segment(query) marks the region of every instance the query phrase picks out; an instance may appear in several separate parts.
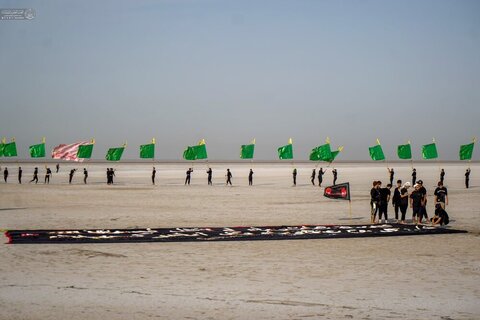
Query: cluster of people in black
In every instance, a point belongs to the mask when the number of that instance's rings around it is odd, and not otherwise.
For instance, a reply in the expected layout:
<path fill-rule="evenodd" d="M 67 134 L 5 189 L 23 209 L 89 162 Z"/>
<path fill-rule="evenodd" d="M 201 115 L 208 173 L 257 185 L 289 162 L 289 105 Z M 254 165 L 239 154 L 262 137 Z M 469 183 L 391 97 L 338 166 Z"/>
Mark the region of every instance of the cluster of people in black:
<path fill-rule="evenodd" d="M 440 172 L 440 179 L 434 192 L 434 202 L 435 212 L 433 217 L 429 219 L 427 211 L 427 201 L 428 203 L 427 191 L 422 180 L 416 180 L 416 169 L 412 169 L 412 184 L 409 182 L 402 184 L 402 180 L 397 180 L 397 185 L 391 198 L 391 192 L 392 184 L 390 183 L 383 189 L 381 181 L 374 181 L 370 192 L 371 218 L 371 223 L 384 223 L 388 221 L 388 206 L 390 199 L 395 212 L 395 220 L 402 224 L 406 223 L 406 215 L 409 205 L 412 210 L 412 223 L 419 224 L 430 221 L 433 224 L 445 225 L 449 223 L 449 216 L 445 209 L 448 204 L 448 189 L 444 186 L 445 172 L 443 168 Z M 393 169 L 388 169 L 390 175 L 390 179 L 393 180 Z M 467 169 L 466 178 L 466 187 L 468 188 L 468 173 L 470 169 Z M 409 188 L 413 185 L 414 190 L 409 194 Z M 399 212 L 401 215 L 399 219 Z"/>
<path fill-rule="evenodd" d="M 207 184 L 209 185 L 213 185 L 212 180 L 213 175 L 213 171 L 211 167 L 207 167 L 209 168 L 206 170 L 207 176 Z M 227 171 L 225 176 L 226 178 L 226 184 L 228 187 L 228 185 L 232 186 L 232 181 L 233 175 L 229 168 L 227 168 Z M 186 172 L 185 185 L 190 185 L 191 179 L 191 175 L 193 171 L 193 168 L 189 168 Z M 248 177 L 248 182 L 250 187 L 251 186 L 253 185 L 253 173 L 254 175 L 253 169 L 250 169 Z"/>

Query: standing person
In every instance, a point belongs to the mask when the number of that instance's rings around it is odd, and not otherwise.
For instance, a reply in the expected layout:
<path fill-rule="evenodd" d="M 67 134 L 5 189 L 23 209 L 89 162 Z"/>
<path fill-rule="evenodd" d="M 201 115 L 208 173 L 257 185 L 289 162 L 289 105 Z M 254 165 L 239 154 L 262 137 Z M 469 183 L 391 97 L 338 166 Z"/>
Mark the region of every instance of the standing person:
<path fill-rule="evenodd" d="M 249 185 L 250 186 L 254 185 L 253 184 L 253 175 L 254 173 L 252 169 L 250 169 L 248 177 Z"/>
<path fill-rule="evenodd" d="M 111 184 L 111 177 L 110 168 L 107 168 L 106 172 L 107 180 L 107 185 Z"/>
<path fill-rule="evenodd" d="M 153 166 L 151 178 L 153 186 L 154 184 L 155 186 L 155 184 L 156 168 L 154 167 Z"/>
<path fill-rule="evenodd" d="M 114 184 L 115 171 L 114 168 L 110 168 L 110 180 L 111 184 Z"/>
<path fill-rule="evenodd" d="M 389 176 L 390 184 L 393 185 L 394 175 L 394 170 L 393 168 L 389 169 L 391 168 L 387 168 L 388 172 L 389 172 Z"/>
<path fill-rule="evenodd" d="M 381 182 L 379 181 L 373 181 L 372 188 L 370 192 L 371 199 L 370 203 L 371 207 L 371 222 L 372 224 L 376 223 L 376 217 L 377 213 L 379 210 L 379 206 L 380 196 L 379 187 L 381 186 Z"/>
<path fill-rule="evenodd" d="M 392 188 L 392 184 L 387 184 L 386 188 L 382 188 L 378 191 L 380 191 L 379 213 L 379 222 L 381 219 L 381 223 L 388 223 L 388 213 L 387 215 L 388 208 L 388 204 L 390 200 L 391 193 L 390 189 Z M 384 216 L 385 220 L 383 218 Z"/>
<path fill-rule="evenodd" d="M 190 167 L 186 172 L 185 186 L 186 185 L 188 185 L 186 184 L 190 185 L 191 175 L 191 174 L 193 171 L 192 167 L 191 169 Z"/>
<path fill-rule="evenodd" d="M 406 214 L 409 202 L 409 198 L 408 189 L 410 187 L 410 183 L 408 182 L 406 182 L 403 186 L 400 191 L 400 203 L 401 219 L 400 223 L 404 224 L 406 223 L 405 218 L 406 220 Z"/>
<path fill-rule="evenodd" d="M 446 186 L 445 188 L 442 181 L 439 181 L 437 185 L 438 185 L 434 192 L 435 200 L 435 205 L 439 203 L 444 210 L 447 204 L 448 206 L 448 192 Z"/>
<path fill-rule="evenodd" d="M 58 173 L 60 168 L 60 166 L 58 162 L 56 165 L 56 173 Z"/>
<path fill-rule="evenodd" d="M 22 176 L 23 171 L 21 167 L 19 167 L 18 170 L 18 180 L 19 184 L 21 184 Z"/>
<path fill-rule="evenodd" d="M 8 176 L 9 174 L 8 169 L 9 168 L 5 167 L 4 172 L 4 180 L 6 184 L 7 182 Z"/>
<path fill-rule="evenodd" d="M 425 187 L 423 185 L 423 181 L 418 179 L 417 184 L 421 185 L 420 186 L 419 191 L 423 196 L 423 201 L 421 210 L 420 223 L 421 223 L 423 218 L 424 216 L 426 220 L 428 220 L 428 216 L 426 208 L 427 202 L 427 191 Z"/>
<path fill-rule="evenodd" d="M 316 169 L 313 169 L 311 177 L 311 181 L 312 185 L 315 185 L 316 171 Z"/>
<path fill-rule="evenodd" d="M 83 169 L 84 179 L 84 184 L 87 184 L 88 172 L 86 168 Z"/>
<path fill-rule="evenodd" d="M 47 183 L 49 184 L 50 178 L 52 174 L 51 170 L 49 169 L 51 168 L 46 168 L 46 172 L 45 177 L 44 184 L 48 184 Z"/>
<path fill-rule="evenodd" d="M 412 215 L 412 222 L 416 224 L 420 221 L 421 222 L 422 213 L 423 197 L 422 193 L 419 191 L 420 187 L 419 183 L 414 185 L 414 190 L 410 195 L 410 206 L 413 210 Z"/>
<path fill-rule="evenodd" d="M 293 186 L 296 186 L 296 184 L 297 170 L 298 169 L 294 168 L 292 173 L 293 179 Z"/>
<path fill-rule="evenodd" d="M 398 218 L 399 211 L 401 204 L 401 194 L 402 184 L 402 180 L 397 180 L 397 186 L 394 190 L 394 193 L 392 199 L 392 204 L 394 208 L 395 212 L 395 218 L 397 221 L 397 223 L 399 219 Z"/>
<path fill-rule="evenodd" d="M 72 182 L 73 177 L 76 170 L 77 169 L 71 169 L 69 175 L 69 184 L 73 183 Z"/>
<path fill-rule="evenodd" d="M 442 167 L 440 174 L 440 180 L 442 183 L 443 185 L 445 174 L 445 172 L 443 168 Z"/>
<path fill-rule="evenodd" d="M 207 184 L 209 185 L 213 185 L 212 180 L 212 175 L 213 173 L 211 168 L 209 167 L 207 171 Z"/>
<path fill-rule="evenodd" d="M 412 173 L 412 185 L 414 186 L 416 183 L 416 177 L 417 175 L 416 170 L 417 169 L 413 168 Z"/>
<path fill-rule="evenodd" d="M 469 187 L 469 178 L 471 171 L 471 170 L 472 169 L 468 168 L 465 173 L 465 185 L 468 190 Z"/>
<path fill-rule="evenodd" d="M 35 181 L 36 185 L 38 182 L 38 167 L 35 167 L 33 175 L 33 179 L 30 182 L 30 183 L 34 181 Z"/>
<path fill-rule="evenodd" d="M 336 185 L 337 177 L 337 170 L 335 169 L 332 170 L 333 178 L 333 185 Z"/>
<path fill-rule="evenodd" d="M 326 170 L 324 172 L 322 167 L 321 169 L 320 167 L 318 174 L 318 184 L 320 188 L 323 181 L 323 175 L 325 174 Z"/>
<path fill-rule="evenodd" d="M 231 186 L 232 184 L 231 180 L 232 176 L 232 172 L 231 174 L 230 169 L 227 169 L 226 180 L 226 185 L 230 184 Z"/>

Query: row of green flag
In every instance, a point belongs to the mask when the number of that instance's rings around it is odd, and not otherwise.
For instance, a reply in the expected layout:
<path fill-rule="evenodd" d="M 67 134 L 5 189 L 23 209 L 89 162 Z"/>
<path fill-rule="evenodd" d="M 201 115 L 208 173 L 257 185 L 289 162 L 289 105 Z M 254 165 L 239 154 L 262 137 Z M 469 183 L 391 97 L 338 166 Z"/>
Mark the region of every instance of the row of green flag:
<path fill-rule="evenodd" d="M 329 137 L 324 144 L 316 147 L 311 150 L 309 158 L 312 161 L 318 161 L 333 162 L 337 156 L 344 148 L 340 147 L 332 152 Z M 195 160 L 208 159 L 206 144 L 203 138 L 197 145 L 189 146 L 184 150 L 183 157 L 186 160 Z M 8 143 L 4 137 L 0 144 L 0 157 L 13 157 L 17 156 L 17 149 L 15 139 Z M 293 147 L 293 140 L 290 138 L 287 144 L 278 148 L 278 156 L 280 160 L 288 160 L 294 158 Z M 438 159 L 438 153 L 435 139 L 433 142 L 422 146 L 422 159 Z M 145 159 L 155 159 L 155 138 L 151 142 L 140 146 L 140 158 Z M 369 153 L 372 160 L 377 161 L 387 160 L 379 140 L 377 138 L 377 144 L 373 146 L 369 147 Z M 471 143 L 460 146 L 459 157 L 460 160 L 471 160 L 476 140 L 475 137 Z M 46 156 L 45 145 L 45 138 L 43 138 L 42 143 L 33 145 L 29 147 L 30 156 L 33 158 L 42 158 Z M 90 159 L 93 152 L 94 140 L 89 144 L 83 144 L 78 146 L 77 157 L 83 159 Z M 242 145 L 240 149 L 240 159 L 254 159 L 255 139 L 253 139 L 250 144 Z M 398 145 L 397 150 L 398 159 L 408 160 L 412 160 L 412 153 L 410 141 L 406 144 Z M 122 146 L 108 149 L 106 156 L 106 160 L 113 161 L 119 161 L 123 154 L 126 144 Z"/>
<path fill-rule="evenodd" d="M 434 159 L 438 159 L 438 153 L 436 143 L 434 138 L 433 142 L 422 146 L 422 158 L 426 160 Z M 476 141 L 475 137 L 471 143 L 460 146 L 459 155 L 459 160 L 471 160 L 473 155 L 474 146 Z M 377 161 L 381 161 L 386 160 L 382 147 L 380 143 L 379 139 L 377 139 L 377 144 L 373 146 L 369 147 L 369 153 L 372 160 Z M 397 155 L 399 159 L 406 160 L 412 160 L 412 153 L 410 141 L 408 141 L 408 144 L 398 145 L 397 150 Z"/>

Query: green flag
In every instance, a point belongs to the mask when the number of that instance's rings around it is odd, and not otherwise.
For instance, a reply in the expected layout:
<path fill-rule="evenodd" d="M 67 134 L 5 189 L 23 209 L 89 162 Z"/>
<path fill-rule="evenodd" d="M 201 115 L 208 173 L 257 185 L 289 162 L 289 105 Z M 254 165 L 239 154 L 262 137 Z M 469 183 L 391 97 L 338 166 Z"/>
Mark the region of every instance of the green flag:
<path fill-rule="evenodd" d="M 203 138 L 199 143 L 198 145 L 194 146 L 189 146 L 184 150 L 183 157 L 186 160 L 195 160 L 206 159 L 208 158 L 205 141 Z"/>
<path fill-rule="evenodd" d="M 154 157 L 155 149 L 155 145 L 154 143 L 150 143 L 150 144 L 141 145 L 140 148 L 140 158 L 149 158 L 153 159 Z"/>
<path fill-rule="evenodd" d="M 279 159 L 283 160 L 288 159 L 293 159 L 293 146 L 292 144 L 288 144 L 284 146 L 278 148 L 278 155 Z"/>
<path fill-rule="evenodd" d="M 410 159 L 412 158 L 411 147 L 410 143 L 403 145 L 399 145 L 397 148 L 397 154 L 400 160 L 401 159 Z"/>
<path fill-rule="evenodd" d="M 243 159 L 251 159 L 255 156 L 254 155 L 255 144 L 249 144 L 247 145 L 242 145 L 241 148 L 240 158 Z"/>
<path fill-rule="evenodd" d="M 338 148 L 340 149 L 331 152 L 331 156 L 330 158 L 325 160 L 325 161 L 330 162 L 330 163 L 334 161 L 337 156 L 341 151 L 344 148 Z"/>
<path fill-rule="evenodd" d="M 90 159 L 92 155 L 94 144 L 92 143 L 90 144 L 84 145 L 80 145 L 77 152 L 77 158 L 86 159 Z"/>
<path fill-rule="evenodd" d="M 33 145 L 29 147 L 30 155 L 33 158 L 40 158 L 45 157 L 45 143 L 40 143 L 42 144 Z"/>
<path fill-rule="evenodd" d="M 311 150 L 310 156 L 310 160 L 315 161 L 325 161 L 329 162 L 332 158 L 332 153 L 330 145 L 330 142 L 325 144 L 317 147 Z"/>
<path fill-rule="evenodd" d="M 0 157 L 3 157 L 3 153 L 5 144 L 4 143 L 0 143 Z"/>
<path fill-rule="evenodd" d="M 474 142 L 472 142 L 472 143 L 464 145 L 461 145 L 460 148 L 459 154 L 460 160 L 471 160 L 472 158 L 474 146 Z"/>
<path fill-rule="evenodd" d="M 118 147 L 116 148 L 110 148 L 107 153 L 106 156 L 106 160 L 111 161 L 120 161 L 121 158 L 125 147 Z"/>
<path fill-rule="evenodd" d="M 17 152 L 16 143 L 17 142 L 13 141 L 12 142 L 4 144 L 3 153 L 4 156 L 7 157 L 12 157 L 17 156 Z"/>
<path fill-rule="evenodd" d="M 422 155 L 423 159 L 434 159 L 438 158 L 438 155 L 436 145 L 435 143 L 430 143 L 432 144 L 423 145 L 422 150 Z"/>
<path fill-rule="evenodd" d="M 369 146 L 369 151 L 371 159 L 375 161 L 378 161 L 385 160 L 385 157 L 382 148 L 380 144 L 377 144 L 377 145 L 370 147 Z"/>

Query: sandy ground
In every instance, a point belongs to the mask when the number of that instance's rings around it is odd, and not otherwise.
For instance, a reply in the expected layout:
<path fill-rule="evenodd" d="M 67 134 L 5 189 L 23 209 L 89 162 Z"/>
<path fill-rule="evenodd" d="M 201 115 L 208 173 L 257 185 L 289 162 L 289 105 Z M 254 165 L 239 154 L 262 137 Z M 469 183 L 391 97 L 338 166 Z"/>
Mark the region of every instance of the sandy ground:
<path fill-rule="evenodd" d="M 388 238 L 241 242 L 47 245 L 0 245 L 0 319 L 148 319 L 318 319 L 480 319 L 480 174 L 480 164 L 472 165 L 471 189 L 466 190 L 463 184 L 465 164 L 445 164 L 446 182 L 450 196 L 449 212 L 452 227 L 469 230 L 469 234 Z M 383 164 L 338 164 L 339 182 L 350 181 L 352 193 L 352 215 L 347 202 L 330 200 L 322 197 L 323 190 L 310 184 L 311 164 L 299 164 L 298 186 L 292 187 L 290 164 L 254 164 L 255 178 L 253 187 L 248 187 L 247 176 L 250 164 L 241 164 L 213 164 L 214 187 L 206 186 L 205 164 L 195 164 L 190 187 L 182 185 L 187 164 L 157 164 L 157 186 L 150 185 L 150 164 L 116 164 L 117 175 L 114 186 L 105 185 L 105 164 L 89 164 L 89 185 L 83 185 L 81 172 L 76 172 L 73 185 L 68 185 L 68 165 L 62 165 L 60 172 L 53 175 L 51 185 L 29 184 L 34 164 L 24 164 L 24 185 L 16 184 L 16 168 L 8 164 L 11 174 L 9 184 L 0 183 L 0 229 L 149 227 L 367 223 L 369 219 L 369 190 L 373 179 L 387 180 L 388 174 Z M 416 164 L 419 179 L 424 180 L 431 199 L 429 213 L 433 212 L 433 190 L 438 178 L 438 164 Z M 410 180 L 411 168 L 406 164 L 395 164 L 396 178 Z M 234 187 L 225 187 L 224 177 L 227 166 L 232 170 Z M 330 170 L 325 176 L 326 185 L 332 178 Z"/>

